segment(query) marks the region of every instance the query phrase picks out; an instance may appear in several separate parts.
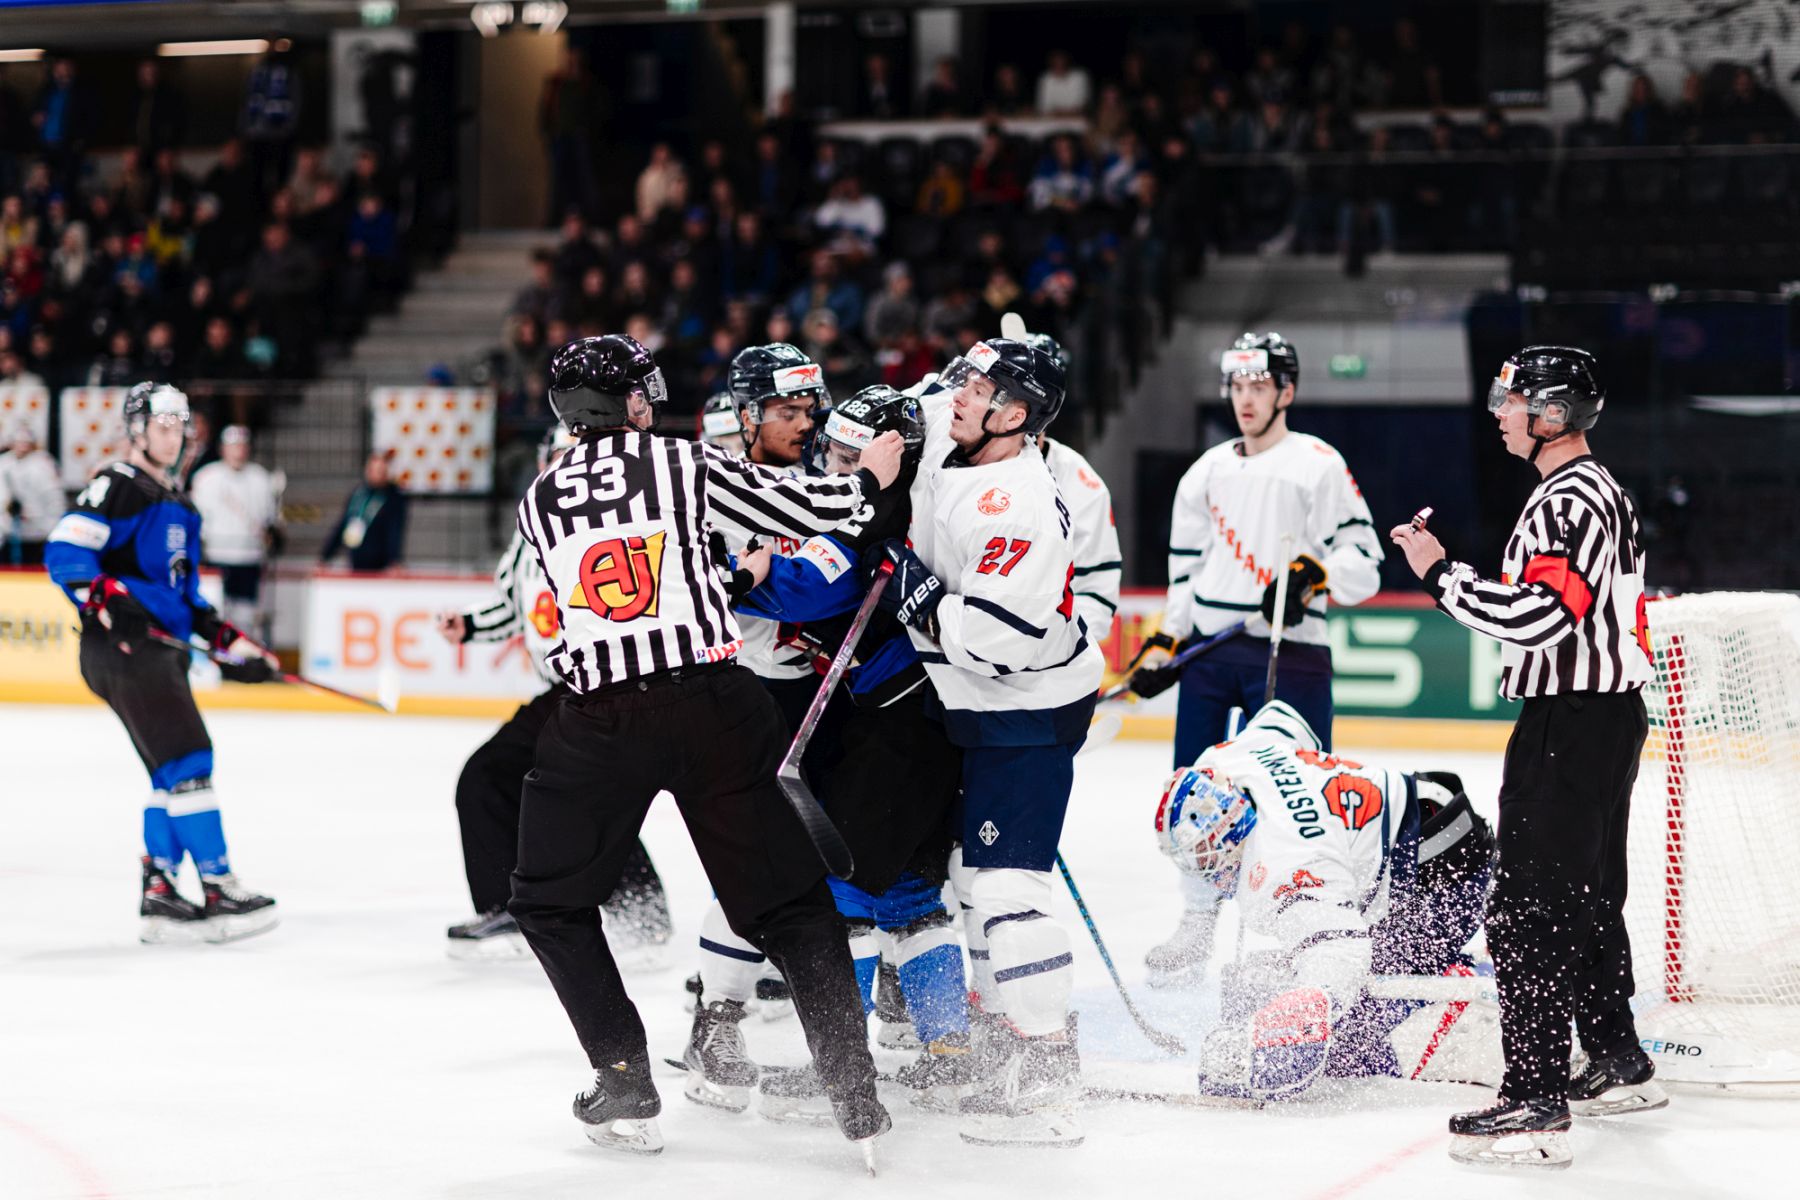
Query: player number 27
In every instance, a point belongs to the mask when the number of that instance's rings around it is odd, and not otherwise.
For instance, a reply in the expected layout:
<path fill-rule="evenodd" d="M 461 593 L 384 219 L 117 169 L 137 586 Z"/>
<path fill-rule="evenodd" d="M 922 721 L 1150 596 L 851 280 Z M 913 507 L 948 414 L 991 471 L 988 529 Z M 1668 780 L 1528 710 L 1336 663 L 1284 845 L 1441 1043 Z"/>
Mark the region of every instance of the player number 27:
<path fill-rule="evenodd" d="M 1008 576 L 1030 549 L 1032 544 L 1027 540 L 994 537 L 987 543 L 984 554 L 977 568 L 978 573 L 987 574 L 997 573 L 1002 576 Z"/>

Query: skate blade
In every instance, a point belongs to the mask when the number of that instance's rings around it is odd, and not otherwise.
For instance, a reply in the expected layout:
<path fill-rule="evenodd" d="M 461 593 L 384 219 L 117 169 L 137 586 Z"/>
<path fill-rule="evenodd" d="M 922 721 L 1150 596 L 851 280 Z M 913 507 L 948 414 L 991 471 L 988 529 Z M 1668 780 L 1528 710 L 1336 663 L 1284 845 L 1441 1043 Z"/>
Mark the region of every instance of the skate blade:
<path fill-rule="evenodd" d="M 480 939 L 462 938 L 446 938 L 446 953 L 449 958 L 456 961 L 514 961 L 532 957 L 530 949 L 522 934 L 508 933 Z"/>
<path fill-rule="evenodd" d="M 184 921 L 166 917 L 141 917 L 139 939 L 140 943 L 148 945 L 192 945 L 203 944 L 209 940 L 204 920 Z"/>
<path fill-rule="evenodd" d="M 210 944 L 221 944 L 238 941 L 269 931 L 278 924 L 279 918 L 273 907 L 246 914 L 208 918 L 204 923 L 208 927 L 204 939 Z"/>
<path fill-rule="evenodd" d="M 741 1113 L 750 1106 L 750 1088 L 743 1086 L 731 1086 L 715 1084 L 707 1080 L 699 1071 L 687 1066 L 688 1074 L 683 1091 L 684 1097 L 698 1104 L 732 1113 Z"/>
<path fill-rule="evenodd" d="M 1511 1134 L 1496 1138 L 1461 1136 L 1453 1136 L 1448 1155 L 1455 1161 L 1473 1166 L 1512 1169 L 1518 1168 L 1563 1169 L 1571 1165 L 1572 1157 L 1566 1132 L 1529 1132 Z"/>
<path fill-rule="evenodd" d="M 1085 1134 L 1077 1117 L 1073 1112 L 1051 1111 L 1038 1111 L 1019 1115 L 974 1115 L 966 1117 L 958 1134 L 966 1144 L 989 1147 L 1072 1148 L 1082 1145 Z"/>
<path fill-rule="evenodd" d="M 590 1142 L 607 1149 L 642 1155 L 654 1155 L 663 1152 L 665 1143 L 655 1120 L 634 1120 L 622 1119 L 596 1125 L 584 1125 L 587 1138 Z"/>
<path fill-rule="evenodd" d="M 835 1120 L 828 1102 L 822 1097 L 812 1101 L 801 1101 L 758 1094 L 757 1114 L 764 1119 L 776 1123 L 830 1128 L 835 1126 Z"/>
<path fill-rule="evenodd" d="M 871 1178 L 878 1177 L 877 1163 L 875 1152 L 876 1143 L 880 1140 L 880 1135 L 866 1139 L 859 1143 L 866 1171 Z"/>
<path fill-rule="evenodd" d="M 1669 1098 L 1665 1090 L 1652 1080 L 1640 1085 L 1623 1085 L 1610 1089 L 1594 1099 L 1585 1101 L 1570 1100 L 1569 1108 L 1576 1115 L 1591 1118 L 1618 1116 L 1636 1112 L 1653 1111 L 1667 1107 Z"/>

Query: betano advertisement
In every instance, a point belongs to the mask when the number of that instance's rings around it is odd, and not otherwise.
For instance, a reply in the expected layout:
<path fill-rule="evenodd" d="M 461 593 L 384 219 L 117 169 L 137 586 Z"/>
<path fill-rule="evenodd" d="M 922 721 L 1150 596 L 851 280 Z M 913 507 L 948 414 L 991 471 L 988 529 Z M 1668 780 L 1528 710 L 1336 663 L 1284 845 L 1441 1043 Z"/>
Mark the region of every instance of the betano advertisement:
<path fill-rule="evenodd" d="M 481 577 L 403 573 L 374 576 L 322 572 L 298 589 L 306 606 L 299 669 L 324 683 L 370 695 L 382 690 L 384 680 L 398 680 L 402 711 L 504 713 L 539 687 L 521 642 L 448 646 L 434 629 L 434 613 L 475 608 L 491 597 L 490 582 Z M 1353 609 L 1333 610 L 1330 624 L 1337 712 L 1346 717 L 1512 720 L 1517 707 L 1498 698 L 1499 652 L 1496 644 L 1476 637 L 1412 595 L 1394 593 Z M 64 702 L 86 698 L 77 671 L 73 613 L 62 596 L 39 571 L 0 571 L 0 700 Z M 1120 618 L 1104 646 L 1114 671 L 1129 660 L 1159 615 L 1162 593 L 1136 590 L 1123 597 Z M 1135 707 L 1135 715 L 1166 720 L 1174 714 L 1173 692 Z M 225 694 L 248 691 L 226 685 Z"/>

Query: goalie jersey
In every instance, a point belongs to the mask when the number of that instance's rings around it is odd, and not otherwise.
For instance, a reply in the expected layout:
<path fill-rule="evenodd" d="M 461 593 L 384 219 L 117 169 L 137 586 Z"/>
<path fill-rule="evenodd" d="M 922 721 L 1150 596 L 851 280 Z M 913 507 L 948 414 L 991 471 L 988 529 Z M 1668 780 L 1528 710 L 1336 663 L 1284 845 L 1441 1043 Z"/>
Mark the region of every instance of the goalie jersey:
<path fill-rule="evenodd" d="M 502 642 L 520 635 L 537 677 L 547 687 L 560 682 L 546 663 L 546 657 L 558 645 L 560 628 L 555 594 L 522 536 L 515 530 L 513 538 L 498 564 L 494 580 L 495 592 L 487 604 L 463 614 L 467 642 Z"/>

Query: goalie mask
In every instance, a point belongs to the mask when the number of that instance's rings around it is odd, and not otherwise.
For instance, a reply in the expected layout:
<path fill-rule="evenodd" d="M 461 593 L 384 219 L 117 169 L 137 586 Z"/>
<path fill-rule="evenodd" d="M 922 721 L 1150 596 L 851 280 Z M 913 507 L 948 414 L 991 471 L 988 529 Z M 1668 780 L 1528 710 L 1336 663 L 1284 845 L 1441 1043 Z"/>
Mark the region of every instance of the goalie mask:
<path fill-rule="evenodd" d="M 1209 767 L 1189 766 L 1177 770 L 1167 782 L 1156 816 L 1157 846 L 1184 872 L 1212 881 L 1223 894 L 1232 892 L 1243 854 L 1243 844 L 1256 825 L 1257 815 L 1250 797 L 1220 781 Z"/>

